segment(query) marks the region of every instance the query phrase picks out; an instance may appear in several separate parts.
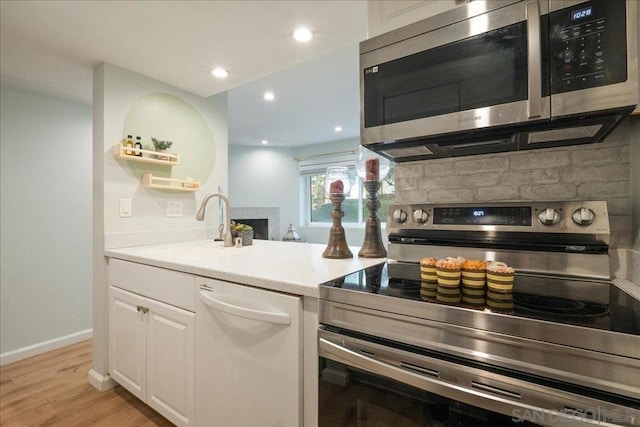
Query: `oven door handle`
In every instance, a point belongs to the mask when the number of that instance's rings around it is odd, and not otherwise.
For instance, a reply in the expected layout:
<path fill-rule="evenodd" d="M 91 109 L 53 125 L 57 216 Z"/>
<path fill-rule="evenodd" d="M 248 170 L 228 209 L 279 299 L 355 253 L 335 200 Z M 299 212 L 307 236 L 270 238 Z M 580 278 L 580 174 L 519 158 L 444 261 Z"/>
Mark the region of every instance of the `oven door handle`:
<path fill-rule="evenodd" d="M 418 381 L 425 380 L 421 376 L 362 355 L 344 347 L 334 343 L 324 338 L 319 338 L 319 355 L 330 359 L 337 362 L 343 363 L 349 366 L 362 369 L 379 375 L 416 386 Z"/>
<path fill-rule="evenodd" d="M 487 398 L 494 402 L 509 405 L 510 408 L 525 408 L 534 409 L 534 407 L 522 403 L 522 394 L 508 391 L 482 384 L 476 381 L 477 386 L 467 387 L 461 384 L 453 384 L 442 380 L 435 376 L 424 376 L 368 357 L 319 336 L 318 343 L 320 356 L 349 366 L 367 371 L 377 375 L 395 380 L 423 390 L 443 393 L 448 397 L 457 400 L 470 395 Z"/>
<path fill-rule="evenodd" d="M 542 113 L 542 66 L 541 43 L 540 39 L 541 35 L 540 12 L 540 8 L 537 0 L 526 3 L 528 59 L 528 100 L 527 107 L 529 119 L 540 117 Z"/>

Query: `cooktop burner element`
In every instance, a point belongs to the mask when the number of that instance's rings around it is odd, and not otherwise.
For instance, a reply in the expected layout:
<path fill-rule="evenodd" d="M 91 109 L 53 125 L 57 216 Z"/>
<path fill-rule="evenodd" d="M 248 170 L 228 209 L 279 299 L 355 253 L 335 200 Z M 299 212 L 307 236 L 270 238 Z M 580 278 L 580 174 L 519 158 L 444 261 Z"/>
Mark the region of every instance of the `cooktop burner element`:
<path fill-rule="evenodd" d="M 608 305 L 599 303 L 573 300 L 562 298 L 525 294 L 516 294 L 514 298 L 515 304 L 522 309 L 537 312 L 562 316 L 591 317 L 596 317 L 606 315 L 610 312 Z"/>

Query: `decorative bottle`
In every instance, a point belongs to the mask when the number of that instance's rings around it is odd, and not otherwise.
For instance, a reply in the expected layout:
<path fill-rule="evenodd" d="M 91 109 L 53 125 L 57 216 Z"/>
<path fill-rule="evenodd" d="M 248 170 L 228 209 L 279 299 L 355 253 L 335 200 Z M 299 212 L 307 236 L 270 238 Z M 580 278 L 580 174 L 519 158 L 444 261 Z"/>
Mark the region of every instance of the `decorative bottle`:
<path fill-rule="evenodd" d="M 125 154 L 128 155 L 132 155 L 134 154 L 133 150 L 129 149 L 134 147 L 134 144 L 132 139 L 132 135 L 127 135 L 127 138 L 125 142 L 125 148 L 126 146 Z"/>
<path fill-rule="evenodd" d="M 136 149 L 141 150 L 142 150 L 141 137 L 139 136 L 136 137 L 135 147 Z M 142 152 L 140 151 L 136 151 L 135 154 L 135 156 L 142 157 Z"/>

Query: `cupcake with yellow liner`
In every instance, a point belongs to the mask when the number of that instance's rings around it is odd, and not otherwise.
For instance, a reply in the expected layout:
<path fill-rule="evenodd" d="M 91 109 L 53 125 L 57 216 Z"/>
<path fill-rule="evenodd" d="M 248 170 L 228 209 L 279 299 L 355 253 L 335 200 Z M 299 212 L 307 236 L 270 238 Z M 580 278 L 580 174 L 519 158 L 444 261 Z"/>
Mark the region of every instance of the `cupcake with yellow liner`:
<path fill-rule="evenodd" d="M 447 257 L 447 258 L 438 260 L 436 263 L 437 278 L 439 286 L 456 287 L 460 287 L 461 269 L 464 258 L 460 257 L 456 258 L 452 257 Z"/>
<path fill-rule="evenodd" d="M 420 262 L 420 267 L 421 277 L 422 281 L 437 283 L 436 259 L 431 257 L 423 257 Z"/>
<path fill-rule="evenodd" d="M 487 283 L 488 289 L 500 292 L 511 292 L 513 289 L 514 275 L 515 271 L 513 267 L 508 266 L 502 262 L 489 262 L 486 267 Z"/>
<path fill-rule="evenodd" d="M 462 285 L 471 288 L 484 288 L 486 281 L 486 263 L 481 260 L 464 260 L 462 265 L 461 276 Z"/>
<path fill-rule="evenodd" d="M 437 289 L 438 284 L 437 279 L 436 265 L 437 259 L 430 257 L 425 257 L 420 260 L 421 284 L 420 296 L 424 300 L 434 302 L 436 301 Z"/>
<path fill-rule="evenodd" d="M 448 258 L 437 260 L 436 265 L 437 277 L 438 283 L 436 300 L 440 303 L 447 304 L 459 304 L 461 301 L 460 282 L 461 272 L 461 268 L 464 258 L 446 257 Z"/>

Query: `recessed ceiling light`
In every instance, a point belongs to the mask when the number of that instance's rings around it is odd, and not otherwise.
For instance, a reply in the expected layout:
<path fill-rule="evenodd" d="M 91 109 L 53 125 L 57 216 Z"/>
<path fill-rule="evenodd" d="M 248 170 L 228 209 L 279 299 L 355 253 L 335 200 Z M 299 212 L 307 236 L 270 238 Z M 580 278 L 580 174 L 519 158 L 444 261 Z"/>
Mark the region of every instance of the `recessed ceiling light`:
<path fill-rule="evenodd" d="M 300 42 L 307 42 L 311 40 L 313 36 L 313 32 L 310 29 L 302 27 L 301 28 L 297 28 L 292 34 L 295 40 L 299 41 Z"/>
<path fill-rule="evenodd" d="M 275 96 L 273 92 L 265 92 L 264 97 L 264 99 L 270 101 L 274 100 Z"/>
<path fill-rule="evenodd" d="M 342 131 L 342 127 L 340 126 L 336 126 L 334 129 L 335 132 L 340 132 Z"/>
<path fill-rule="evenodd" d="M 263 140 L 260 142 L 264 145 L 268 144 L 268 141 L 267 140 Z"/>
<path fill-rule="evenodd" d="M 212 75 L 218 78 L 224 78 L 228 76 L 228 72 L 224 69 L 219 67 L 215 68 L 211 71 L 211 73 Z"/>

